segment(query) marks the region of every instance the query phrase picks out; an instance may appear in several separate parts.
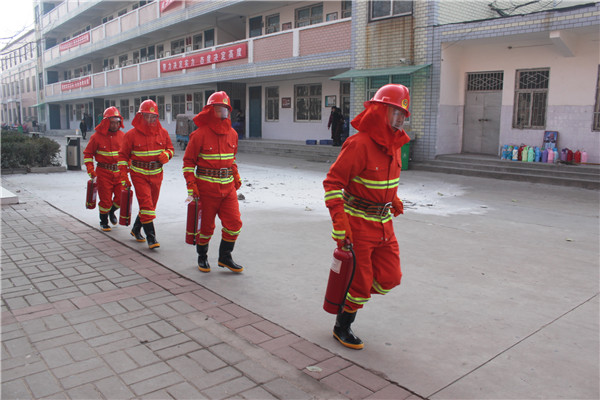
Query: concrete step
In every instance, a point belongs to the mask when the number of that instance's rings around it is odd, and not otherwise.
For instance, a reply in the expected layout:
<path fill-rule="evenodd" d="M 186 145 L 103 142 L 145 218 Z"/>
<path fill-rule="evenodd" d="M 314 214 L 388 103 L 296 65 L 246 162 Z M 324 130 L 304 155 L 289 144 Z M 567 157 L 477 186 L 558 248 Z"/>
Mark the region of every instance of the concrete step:
<path fill-rule="evenodd" d="M 529 163 L 505 160 L 501 160 L 496 157 L 467 155 L 446 155 L 438 157 L 434 160 L 422 162 L 411 162 L 410 168 L 417 170 L 445 173 L 510 180 L 578 187 L 590 189 L 600 189 L 600 168 L 595 165 L 574 165 L 538 163 Z"/>
<path fill-rule="evenodd" d="M 341 147 L 334 147 L 330 145 L 308 145 L 303 142 L 295 141 L 284 141 L 257 139 L 255 140 L 249 139 L 247 140 L 240 140 L 238 146 L 240 152 L 259 154 L 266 154 L 285 157 L 297 158 L 310 161 L 329 162 L 334 162 L 340 151 Z"/>

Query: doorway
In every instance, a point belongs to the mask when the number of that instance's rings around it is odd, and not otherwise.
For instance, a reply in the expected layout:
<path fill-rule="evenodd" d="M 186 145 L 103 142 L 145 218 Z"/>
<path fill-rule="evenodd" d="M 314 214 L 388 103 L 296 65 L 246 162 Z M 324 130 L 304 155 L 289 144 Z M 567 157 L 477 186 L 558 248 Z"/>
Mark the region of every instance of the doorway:
<path fill-rule="evenodd" d="M 498 155 L 499 151 L 500 119 L 501 115 L 503 80 L 503 71 L 498 72 L 488 72 L 468 73 L 465 102 L 462 153 L 470 153 Z"/>
<path fill-rule="evenodd" d="M 262 87 L 258 86 L 259 87 L 249 87 L 249 138 L 262 138 L 262 116 L 261 97 Z"/>

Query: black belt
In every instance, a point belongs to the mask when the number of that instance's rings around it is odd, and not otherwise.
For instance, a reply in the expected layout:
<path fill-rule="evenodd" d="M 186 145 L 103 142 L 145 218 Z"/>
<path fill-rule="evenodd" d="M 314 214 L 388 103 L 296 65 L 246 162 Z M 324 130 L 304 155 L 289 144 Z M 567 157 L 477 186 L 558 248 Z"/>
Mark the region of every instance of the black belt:
<path fill-rule="evenodd" d="M 227 178 L 233 175 L 233 170 L 230 168 L 212 169 L 208 169 L 197 167 L 196 168 L 196 174 L 205 176 L 223 178 Z"/>
<path fill-rule="evenodd" d="M 380 203 L 374 202 L 361 198 L 352 195 L 345 190 L 343 193 L 343 199 L 345 204 L 351 207 L 364 212 L 369 215 L 386 216 L 392 206 L 392 202 L 384 203 Z"/>
<path fill-rule="evenodd" d="M 98 162 L 97 165 L 97 167 L 105 169 L 112 171 L 118 171 L 119 169 L 117 164 L 113 164 Z"/>
<path fill-rule="evenodd" d="M 152 170 L 160 168 L 164 165 L 157 161 L 145 162 L 144 161 L 132 160 L 132 165 L 136 167 L 143 168 L 148 170 Z"/>

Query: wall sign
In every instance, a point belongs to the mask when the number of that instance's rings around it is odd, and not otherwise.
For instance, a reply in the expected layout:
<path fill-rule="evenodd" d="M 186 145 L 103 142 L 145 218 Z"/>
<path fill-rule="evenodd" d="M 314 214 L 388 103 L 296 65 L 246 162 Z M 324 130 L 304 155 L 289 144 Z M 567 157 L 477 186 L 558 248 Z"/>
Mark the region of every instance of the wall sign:
<path fill-rule="evenodd" d="M 247 58 L 247 42 L 235 45 L 221 48 L 217 50 L 204 52 L 183 57 L 161 60 L 161 72 L 169 72 L 192 68 L 240 59 Z"/>
<path fill-rule="evenodd" d="M 91 85 L 91 78 L 90 76 L 77 80 L 64 83 L 61 83 L 61 91 L 68 91 L 74 89 Z"/>
<path fill-rule="evenodd" d="M 61 52 L 88 42 L 90 41 L 90 34 L 91 33 L 87 32 L 74 38 L 68 41 L 64 42 L 59 45 L 59 51 Z"/>

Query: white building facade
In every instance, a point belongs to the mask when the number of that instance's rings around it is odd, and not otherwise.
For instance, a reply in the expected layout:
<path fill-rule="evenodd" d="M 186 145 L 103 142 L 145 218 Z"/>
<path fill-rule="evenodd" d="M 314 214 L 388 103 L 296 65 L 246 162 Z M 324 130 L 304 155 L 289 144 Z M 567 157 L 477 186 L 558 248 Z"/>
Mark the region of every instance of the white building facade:
<path fill-rule="evenodd" d="M 348 69 L 351 55 L 351 2 L 335 1 L 313 2 L 265 1 L 71 1 L 56 3 L 49 11 L 47 2 L 40 3 L 40 10 L 46 7 L 46 12 L 40 18 L 39 29 L 43 38 L 44 89 L 43 95 L 48 117 L 48 129 L 74 129 L 85 114 L 94 115 L 94 123 L 107 106 L 117 106 L 124 116 L 127 130 L 141 101 L 149 98 L 158 102 L 161 124 L 173 134 L 177 114 L 197 114 L 214 91 L 225 90 L 231 98 L 233 106 L 245 116 L 241 137 L 298 140 L 330 138 L 327 125 L 331 105 L 348 105 L 349 85 L 328 79 Z"/>
<path fill-rule="evenodd" d="M 558 147 L 587 152 L 591 163 L 600 163 L 600 115 L 599 111 L 600 35 L 600 3 L 574 1 L 566 2 L 493 2 L 489 4 L 476 1 L 461 3 L 459 8 L 455 2 L 441 2 L 433 4 L 431 26 L 423 35 L 432 56 L 425 56 L 432 65 L 431 96 L 427 138 L 427 145 L 420 148 L 420 158 L 431 158 L 439 154 L 469 153 L 498 154 L 504 144 L 541 146 L 545 131 L 558 132 Z"/>

